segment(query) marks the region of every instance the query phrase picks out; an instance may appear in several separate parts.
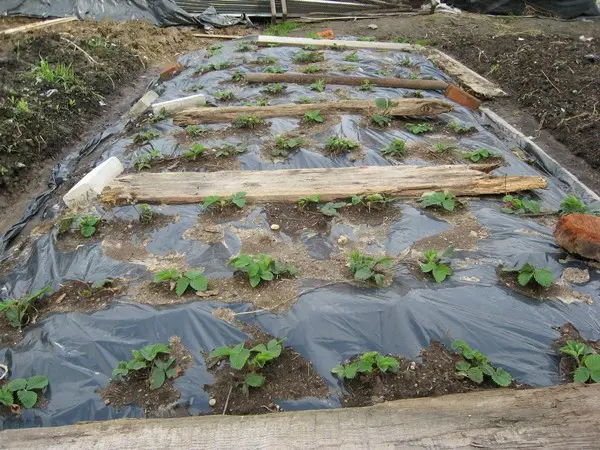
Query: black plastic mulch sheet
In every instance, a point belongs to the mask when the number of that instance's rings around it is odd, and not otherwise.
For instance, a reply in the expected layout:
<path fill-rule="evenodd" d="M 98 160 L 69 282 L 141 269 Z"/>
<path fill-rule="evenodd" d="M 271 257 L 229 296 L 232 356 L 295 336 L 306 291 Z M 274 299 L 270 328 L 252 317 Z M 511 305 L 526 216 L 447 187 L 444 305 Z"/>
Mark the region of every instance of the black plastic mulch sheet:
<path fill-rule="evenodd" d="M 341 405 L 336 393 L 341 388 L 329 369 L 342 361 L 364 351 L 394 352 L 414 359 L 433 338 L 448 344 L 455 338 L 463 338 L 520 381 L 537 387 L 559 384 L 558 359 L 550 344 L 559 334 L 552 328 L 570 321 L 588 338 L 600 339 L 599 304 L 531 300 L 500 285 L 495 272 L 499 264 L 515 265 L 530 261 L 550 268 L 557 279 L 565 267 L 587 268 L 585 262 L 565 258 L 566 254 L 556 245 L 550 229 L 530 219 L 500 213 L 501 200 L 475 198 L 467 207 L 489 232 L 474 251 L 459 251 L 451 258 L 455 274 L 442 284 L 415 279 L 406 265 L 398 264 L 392 286 L 380 290 L 341 283 L 318 288 L 324 281 L 301 278 L 301 291 L 306 291 L 290 309 L 278 315 L 266 312 L 238 316 L 275 336 L 288 338 L 286 343 L 310 361 L 330 386 L 331 398 L 283 402 L 283 409 L 331 408 Z M 243 341 L 244 333 L 210 314 L 215 307 L 227 307 L 239 312 L 252 309 L 248 303 L 229 304 L 201 301 L 170 307 L 156 308 L 138 303 L 123 295 L 107 309 L 91 313 L 54 314 L 25 329 L 23 341 L 16 349 L 0 349 L 0 361 L 9 365 L 12 378 L 43 374 L 49 376 L 48 408 L 25 411 L 22 417 L 1 418 L 3 427 L 58 426 L 83 421 L 142 416 L 140 409 L 132 406 L 119 411 L 105 404 L 96 391 L 106 385 L 118 360 L 130 359 L 131 350 L 178 335 L 195 357 L 195 365 L 174 383 L 181 392 L 180 404 L 188 404 L 190 415 L 210 411 L 204 385 L 213 381 L 203 362 L 200 352 Z M 54 288 L 72 279 L 95 280 L 117 277 L 132 279 L 134 283 L 147 282 L 153 277 L 145 265 L 113 260 L 103 254 L 101 242 L 90 243 L 67 253 L 57 250 L 55 230 L 37 238 L 21 263 L 0 281 L 2 297 L 19 296 L 50 284 Z M 261 170 L 391 164 L 377 151 L 395 138 L 434 144 L 440 135 L 413 135 L 399 128 L 378 129 L 364 124 L 358 115 L 341 115 L 339 124 L 312 138 L 322 143 L 330 134 L 358 140 L 364 148 L 364 159 L 352 162 L 347 156 L 327 157 L 312 149 L 302 149 L 278 164 L 260 158 L 261 146 L 276 136 L 299 126 L 298 118 L 269 119 L 270 128 L 259 136 L 233 132 L 225 140 L 197 139 L 209 149 L 227 142 L 248 144 L 249 152 L 239 157 L 242 170 Z M 211 56 L 202 50 L 180 58 L 185 70 L 174 79 L 156 86 L 162 101 L 190 95 L 190 88 L 205 94 L 212 103 L 215 90 L 234 89 L 238 98 L 231 104 L 241 104 L 261 98 L 264 86 L 231 83 L 232 72 L 264 70 L 248 64 L 259 57 L 274 56 L 286 71 L 298 69 L 291 60 L 302 49 L 290 47 L 261 48 L 251 53 L 236 52 L 237 43 L 223 43 L 222 54 Z M 227 260 L 239 253 L 242 244 L 236 230 L 256 227 L 271 232 L 261 205 L 254 206 L 246 219 L 229 223 L 222 242 L 210 244 L 183 238 L 184 232 L 196 223 L 203 207 L 196 205 L 152 207 L 163 214 L 180 216 L 178 221 L 150 234 L 146 250 L 159 258 L 170 252 L 183 253 L 190 267 L 205 267 L 208 278 L 233 276 Z M 403 78 L 412 70 L 399 64 L 405 57 L 415 64 L 420 77 L 428 76 L 441 80 L 450 80 L 421 55 L 358 50 L 359 63 L 344 61 L 350 51 L 323 51 L 330 75 L 341 75 L 340 66 L 354 65 L 356 75 L 380 76 L 384 68 Z M 398 256 L 418 240 L 451 229 L 450 224 L 405 202 L 397 202 L 402 211 L 383 240 L 372 240 L 366 250 Z M 504 156 L 508 165 L 495 170 L 496 174 L 540 175 L 539 170 L 512 154 L 513 143 L 498 138 L 485 127 L 482 115 L 455 104 L 455 112 L 438 117 L 446 123 L 454 120 L 476 127 L 477 133 L 457 138 L 459 147 L 467 149 L 487 148 Z M 83 150 L 98 155 L 97 163 L 116 155 L 129 168 L 136 153 L 157 149 L 165 155 L 181 155 L 184 150 L 171 133 L 182 130 L 168 119 L 151 126 L 162 136 L 134 153 L 126 148 L 134 137 L 123 133 L 123 124 L 108 131 Z M 307 86 L 290 84 L 284 96 L 270 98 L 270 104 L 285 103 L 307 96 L 316 101 L 338 99 L 333 91 L 342 87 L 358 98 L 397 97 L 409 94 L 410 90 L 379 88 L 370 93 L 346 86 L 328 86 L 324 93 L 316 93 Z M 330 232 L 323 234 L 305 233 L 299 237 L 313 258 L 325 259 L 338 250 L 337 239 L 341 234 L 356 240 L 355 228 L 334 219 Z M 535 192 L 544 209 L 556 209 L 566 193 L 584 194 L 551 173 L 541 173 L 549 179 L 549 189 Z M 195 79 L 191 76 L 199 67 L 228 59 L 234 63 L 232 69 L 209 72 Z M 600 286 L 597 270 L 590 270 L 591 281 L 575 288 L 597 299 Z M 103 211 L 105 219 L 138 217 L 132 206 Z M 56 213 L 54 198 L 45 210 L 46 219 Z M 431 164 L 417 159 L 405 159 L 402 164 Z M 437 91 L 425 91 L 425 97 L 442 97 Z M 208 125 L 217 130 L 228 125 Z"/>
<path fill-rule="evenodd" d="M 443 3 L 468 11 L 483 13 L 498 14 L 515 14 L 520 15 L 524 13 L 526 4 L 554 14 L 562 18 L 569 19 L 586 15 L 595 16 L 600 14 L 596 0 L 444 0 Z"/>

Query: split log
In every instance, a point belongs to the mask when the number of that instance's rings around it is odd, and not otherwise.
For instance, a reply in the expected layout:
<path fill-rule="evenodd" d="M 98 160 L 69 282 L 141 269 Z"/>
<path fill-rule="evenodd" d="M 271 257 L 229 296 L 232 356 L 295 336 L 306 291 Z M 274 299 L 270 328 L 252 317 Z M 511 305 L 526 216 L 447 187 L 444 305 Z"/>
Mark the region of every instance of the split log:
<path fill-rule="evenodd" d="M 419 398 L 387 402 L 368 407 L 286 412 L 258 415 L 236 416 L 200 416 L 171 419 L 122 419 L 56 427 L 9 429 L 0 433 L 0 441 L 6 449 L 72 450 L 110 448 L 145 449 L 151 448 L 170 449 L 193 448 L 210 449 L 233 448 L 245 449 L 290 447 L 303 449 L 324 448 L 427 448 L 446 449 L 503 448 L 596 449 L 600 440 L 600 412 L 597 407 L 600 385 L 570 384 L 555 387 L 525 390 L 494 389 L 430 398 Z M 228 434 L 222 430 L 236 430 Z"/>
<path fill-rule="evenodd" d="M 403 79 L 391 77 L 382 77 L 378 78 L 372 77 L 350 76 L 332 76 L 316 74 L 300 74 L 252 73 L 246 73 L 244 76 L 245 81 L 252 83 L 285 83 L 310 84 L 322 79 L 326 84 L 358 86 L 362 85 L 367 81 L 378 87 L 403 88 L 409 89 L 434 90 L 445 90 L 448 86 L 447 82 L 435 80 L 409 79 Z"/>
<path fill-rule="evenodd" d="M 239 106 L 206 108 L 192 108 L 174 114 L 173 119 L 175 125 L 181 126 L 202 123 L 225 123 L 234 121 L 239 115 L 252 115 L 264 118 L 302 116 L 309 111 L 318 110 L 324 115 L 335 113 L 370 115 L 378 110 L 374 100 L 343 100 L 339 101 L 310 104 L 284 104 L 268 106 Z M 441 99 L 407 99 L 401 98 L 392 100 L 398 103 L 396 107 L 388 108 L 387 113 L 393 116 L 432 116 L 454 110 L 452 104 Z"/>
<path fill-rule="evenodd" d="M 133 202 L 163 204 L 178 204 L 199 203 L 210 195 L 229 196 L 244 190 L 247 200 L 261 202 L 297 202 L 300 198 L 317 194 L 325 201 L 349 197 L 356 194 L 384 193 L 402 197 L 416 197 L 425 192 L 447 190 L 458 196 L 476 196 L 490 194 L 502 194 L 544 188 L 548 185 L 544 178 L 535 176 L 495 176 L 483 172 L 475 165 L 455 165 L 421 166 L 404 165 L 400 166 L 378 166 L 256 171 L 225 171 L 205 173 L 191 172 L 131 174 L 119 177 L 102 191 L 102 200 L 107 203 L 122 204 Z"/>
<path fill-rule="evenodd" d="M 49 27 L 55 25 L 62 24 L 78 20 L 76 17 L 66 17 L 64 18 L 60 18 L 43 21 L 33 23 L 9 29 L 0 31 L 0 35 L 5 34 L 5 35 L 12 34 L 29 31 L 31 30 Z"/>
<path fill-rule="evenodd" d="M 358 49 L 386 50 L 412 52 L 422 52 L 426 48 L 422 46 L 402 43 L 380 42 L 335 40 L 322 40 L 307 38 L 301 38 L 277 36 L 269 36 L 261 35 L 257 37 L 257 42 L 262 43 L 274 43 L 286 45 L 301 46 L 309 46 L 341 48 Z"/>

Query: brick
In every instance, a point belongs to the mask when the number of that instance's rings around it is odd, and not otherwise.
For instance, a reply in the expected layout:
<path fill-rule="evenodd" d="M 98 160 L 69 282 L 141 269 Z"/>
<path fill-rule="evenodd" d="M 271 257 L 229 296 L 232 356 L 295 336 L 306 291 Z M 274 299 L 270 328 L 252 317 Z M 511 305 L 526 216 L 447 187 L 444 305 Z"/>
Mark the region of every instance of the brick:
<path fill-rule="evenodd" d="M 559 218 L 554 234 L 556 242 L 564 249 L 571 253 L 579 255 L 583 257 L 600 261 L 600 217 L 582 214 L 570 214 Z"/>
<path fill-rule="evenodd" d="M 171 79 L 180 73 L 183 69 L 183 65 L 180 63 L 176 63 L 171 65 L 166 68 L 160 73 L 159 78 L 162 81 L 167 81 Z"/>

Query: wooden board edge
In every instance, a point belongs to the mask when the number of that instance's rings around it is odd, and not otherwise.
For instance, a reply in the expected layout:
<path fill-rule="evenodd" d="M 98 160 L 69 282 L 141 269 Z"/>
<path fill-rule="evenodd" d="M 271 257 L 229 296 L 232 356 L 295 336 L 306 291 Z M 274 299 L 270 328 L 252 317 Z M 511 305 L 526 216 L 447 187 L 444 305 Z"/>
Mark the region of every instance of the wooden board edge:
<path fill-rule="evenodd" d="M 412 44 L 384 42 L 359 41 L 345 40 L 336 40 L 301 38 L 278 36 L 273 36 L 259 35 L 256 42 L 263 43 L 272 43 L 301 46 L 312 45 L 319 47 L 344 47 L 356 49 L 383 50 L 387 50 L 413 52 L 423 52 L 426 47 Z"/>
<path fill-rule="evenodd" d="M 55 25 L 66 23 L 78 20 L 77 17 L 72 16 L 68 17 L 47 20 L 33 23 L 9 29 L 0 31 L 0 35 L 7 35 L 14 34 L 31 30 L 49 27 Z"/>

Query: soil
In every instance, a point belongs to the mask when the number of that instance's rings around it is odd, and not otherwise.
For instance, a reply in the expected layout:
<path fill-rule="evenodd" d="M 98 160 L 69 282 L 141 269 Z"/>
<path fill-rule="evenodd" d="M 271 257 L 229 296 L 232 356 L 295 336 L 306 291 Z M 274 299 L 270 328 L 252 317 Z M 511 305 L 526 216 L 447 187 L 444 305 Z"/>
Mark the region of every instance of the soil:
<path fill-rule="evenodd" d="M 210 150 L 202 155 L 197 157 L 196 160 L 184 157 L 166 157 L 154 160 L 151 169 L 147 170 L 153 173 L 160 172 L 210 172 L 228 170 L 240 170 L 240 165 L 239 160 L 235 157 L 215 157 L 216 150 Z M 137 173 L 138 171 L 133 168 L 124 171 L 127 173 Z"/>
<path fill-rule="evenodd" d="M 105 403 L 118 409 L 128 405 L 135 405 L 142 408 L 146 417 L 154 417 L 162 409 L 172 410 L 178 408 L 178 400 L 181 394 L 173 387 L 174 379 L 169 379 L 159 389 L 151 390 L 149 386 L 149 371 L 136 371 L 124 381 L 111 380 L 106 387 L 98 391 Z M 169 339 L 170 356 L 175 358 L 175 363 L 177 367 L 177 374 L 176 378 L 180 376 L 195 363 L 190 352 L 182 345 L 179 337 L 174 336 Z"/>
<path fill-rule="evenodd" d="M 80 312 L 94 311 L 106 308 L 114 296 L 122 290 L 119 282 L 111 280 L 101 287 L 92 287 L 92 283 L 79 280 L 74 280 L 62 286 L 55 292 L 39 299 L 34 303 L 35 308 L 29 316 L 27 324 L 23 328 L 36 324 L 43 318 L 53 313 Z M 8 321 L 0 317 L 0 348 L 14 348 L 21 341 L 23 334 L 19 329 L 12 327 Z"/>
<path fill-rule="evenodd" d="M 228 362 L 211 360 L 206 358 L 207 367 L 216 379 L 212 385 L 206 385 L 205 389 L 216 402 L 213 410 L 213 414 L 229 414 L 236 415 L 259 414 L 282 411 L 278 401 L 293 400 L 308 397 L 325 398 L 330 394 L 325 382 L 312 367 L 312 363 L 306 360 L 299 354 L 289 347 L 284 347 L 280 356 L 271 362 L 266 364 L 261 373 L 266 379 L 265 384 L 259 388 L 250 388 L 248 396 L 244 395 L 240 386 L 246 374 L 250 372 L 247 367 L 239 371 L 231 369 Z M 274 337 L 262 332 L 259 328 L 246 326 L 241 328 L 251 336 L 245 343 L 245 348 L 251 348 L 259 344 L 265 344 Z"/>
<path fill-rule="evenodd" d="M 400 361 L 400 367 L 396 373 L 375 373 L 367 375 L 359 375 L 354 379 L 345 381 L 344 385 L 347 391 L 343 396 L 342 403 L 344 407 L 368 406 L 386 401 L 410 398 L 428 397 L 467 392 L 477 390 L 499 388 L 487 378 L 483 383 L 479 384 L 457 375 L 455 365 L 463 360 L 461 356 L 451 351 L 438 341 L 432 341 L 428 347 L 421 351 L 422 363 L 418 363 L 397 355 L 391 355 Z M 525 388 L 525 386 L 513 381 L 510 388 Z"/>
<path fill-rule="evenodd" d="M 567 323 L 557 328 L 557 330 L 561 336 L 554 341 L 552 346 L 556 352 L 560 355 L 559 371 L 564 383 L 569 383 L 573 378 L 573 374 L 577 366 L 575 359 L 571 356 L 560 353 L 559 349 L 567 343 L 567 341 L 572 340 L 583 343 L 593 348 L 598 353 L 600 353 L 600 341 L 589 341 L 582 338 L 578 330 L 570 323 Z"/>

